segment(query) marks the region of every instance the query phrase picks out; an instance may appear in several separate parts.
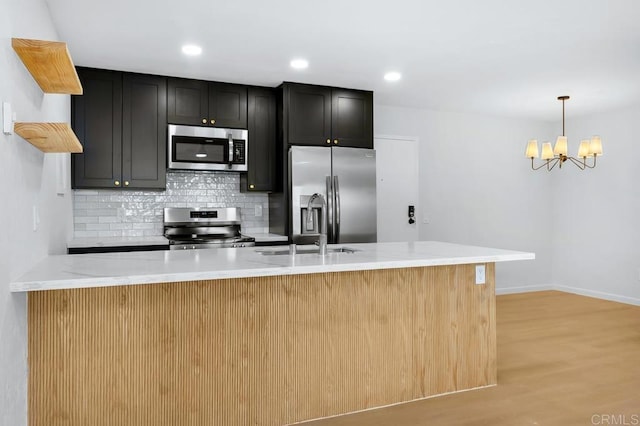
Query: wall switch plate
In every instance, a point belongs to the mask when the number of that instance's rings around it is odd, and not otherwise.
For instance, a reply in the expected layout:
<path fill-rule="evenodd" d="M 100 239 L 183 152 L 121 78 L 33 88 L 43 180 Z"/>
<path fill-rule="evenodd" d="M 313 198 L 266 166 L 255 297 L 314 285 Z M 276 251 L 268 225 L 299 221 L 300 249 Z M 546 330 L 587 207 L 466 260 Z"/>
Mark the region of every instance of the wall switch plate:
<path fill-rule="evenodd" d="M 429 224 L 430 222 L 429 216 L 425 215 L 423 217 L 423 224 Z"/>
<path fill-rule="evenodd" d="M 475 276 L 476 276 L 475 281 L 476 284 L 485 284 L 486 280 L 485 273 L 485 265 L 483 264 L 479 264 L 474 267 L 476 271 Z"/>
<path fill-rule="evenodd" d="M 263 209 L 262 205 L 256 204 L 254 208 L 254 213 L 256 217 L 261 217 L 263 213 L 262 211 Z"/>
<path fill-rule="evenodd" d="M 3 130 L 4 134 L 9 135 L 13 133 L 13 122 L 15 121 L 14 117 L 15 115 L 12 111 L 11 104 L 8 102 L 3 102 L 2 114 Z"/>

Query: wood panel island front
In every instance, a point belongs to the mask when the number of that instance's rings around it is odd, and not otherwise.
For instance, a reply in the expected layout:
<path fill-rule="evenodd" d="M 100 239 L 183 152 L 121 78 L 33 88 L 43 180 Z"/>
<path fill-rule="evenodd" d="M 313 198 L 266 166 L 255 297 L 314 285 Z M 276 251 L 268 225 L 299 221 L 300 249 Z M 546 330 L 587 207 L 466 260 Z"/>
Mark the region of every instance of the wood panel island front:
<path fill-rule="evenodd" d="M 429 241 L 413 243 L 352 244 L 353 253 L 335 252 L 323 257 L 316 254 L 262 254 L 251 248 L 49 256 L 12 286 L 12 292 L 28 291 L 29 425 L 284 425 L 497 384 L 494 262 L 533 259 L 534 254 Z M 486 268 L 485 284 L 476 284 L 476 267 L 479 263 Z"/>

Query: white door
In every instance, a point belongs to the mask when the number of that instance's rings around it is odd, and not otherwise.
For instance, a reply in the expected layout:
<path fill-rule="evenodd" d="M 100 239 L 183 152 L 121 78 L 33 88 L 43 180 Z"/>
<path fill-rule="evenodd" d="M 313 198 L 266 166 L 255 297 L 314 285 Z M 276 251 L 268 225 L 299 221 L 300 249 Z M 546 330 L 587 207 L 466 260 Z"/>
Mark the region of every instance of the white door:
<path fill-rule="evenodd" d="M 418 139 L 390 136 L 376 136 L 374 141 L 376 154 L 377 192 L 377 230 L 379 242 L 414 241 L 419 240 L 418 227 L 418 217 L 422 214 L 418 205 L 419 193 L 418 158 Z M 414 222 L 410 225 L 408 212 L 410 206 L 414 206 L 415 213 Z"/>

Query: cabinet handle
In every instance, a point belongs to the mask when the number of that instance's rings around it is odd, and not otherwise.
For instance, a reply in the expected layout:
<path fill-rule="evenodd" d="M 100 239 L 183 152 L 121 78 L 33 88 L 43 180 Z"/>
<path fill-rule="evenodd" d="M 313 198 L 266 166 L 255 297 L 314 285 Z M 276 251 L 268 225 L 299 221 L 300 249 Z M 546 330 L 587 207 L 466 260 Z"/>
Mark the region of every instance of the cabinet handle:
<path fill-rule="evenodd" d="M 339 143 L 337 139 L 334 139 L 334 144 L 338 144 Z"/>
<path fill-rule="evenodd" d="M 125 181 L 124 184 L 124 186 L 129 186 L 129 181 Z"/>
<path fill-rule="evenodd" d="M 203 124 L 206 124 L 207 123 L 207 119 L 205 118 L 203 118 L 202 121 Z"/>
<path fill-rule="evenodd" d="M 210 122 L 213 126 L 215 124 L 215 120 L 213 119 L 211 119 Z"/>
<path fill-rule="evenodd" d="M 254 189 L 254 184 L 250 184 L 249 187 L 250 189 Z"/>
<path fill-rule="evenodd" d="M 326 141 L 327 144 L 330 144 L 331 142 L 330 138 L 329 140 L 328 138 Z"/>
<path fill-rule="evenodd" d="M 115 186 L 120 186 L 120 181 L 117 180 L 114 182 Z"/>

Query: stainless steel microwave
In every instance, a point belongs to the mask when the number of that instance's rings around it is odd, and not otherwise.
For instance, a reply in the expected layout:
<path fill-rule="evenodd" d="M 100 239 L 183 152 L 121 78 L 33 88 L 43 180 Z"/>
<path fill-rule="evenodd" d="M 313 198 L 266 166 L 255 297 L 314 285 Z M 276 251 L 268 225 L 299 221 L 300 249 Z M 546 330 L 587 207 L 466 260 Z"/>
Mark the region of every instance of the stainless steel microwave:
<path fill-rule="evenodd" d="M 168 169 L 235 171 L 239 172 L 247 171 L 248 141 L 248 130 L 176 125 L 169 125 L 168 134 Z"/>

